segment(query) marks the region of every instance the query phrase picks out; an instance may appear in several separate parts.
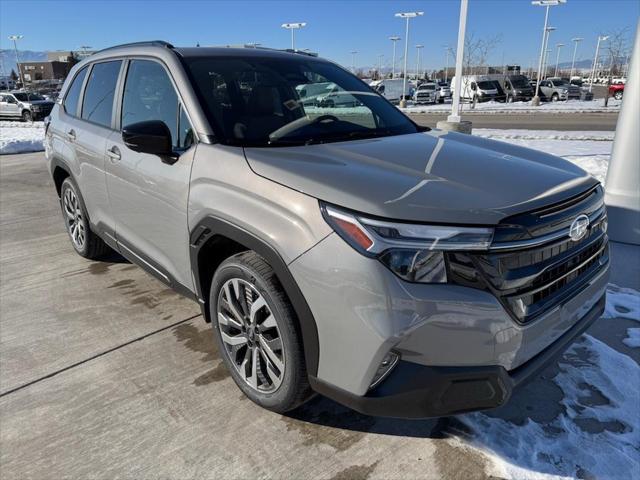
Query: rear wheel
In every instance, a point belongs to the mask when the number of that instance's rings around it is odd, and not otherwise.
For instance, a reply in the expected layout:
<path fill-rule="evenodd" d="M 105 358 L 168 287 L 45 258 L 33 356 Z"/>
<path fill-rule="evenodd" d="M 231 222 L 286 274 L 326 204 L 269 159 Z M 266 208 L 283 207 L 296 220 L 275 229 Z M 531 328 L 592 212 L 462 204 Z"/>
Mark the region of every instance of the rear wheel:
<path fill-rule="evenodd" d="M 85 206 L 76 184 L 69 176 L 63 182 L 61 188 L 61 203 L 62 213 L 66 229 L 72 244 L 77 253 L 85 258 L 94 259 L 98 259 L 106 255 L 111 249 L 91 229 L 88 219 Z"/>
<path fill-rule="evenodd" d="M 270 410 L 281 413 L 294 409 L 313 396 L 307 378 L 306 366 L 295 313 L 271 266 L 255 252 L 249 251 L 232 256 L 223 262 L 213 276 L 210 298 L 212 324 L 222 358 L 233 379 L 246 396 L 259 405 Z"/>
<path fill-rule="evenodd" d="M 30 110 L 24 110 L 21 117 L 24 122 L 32 122 L 33 120 L 33 116 Z"/>

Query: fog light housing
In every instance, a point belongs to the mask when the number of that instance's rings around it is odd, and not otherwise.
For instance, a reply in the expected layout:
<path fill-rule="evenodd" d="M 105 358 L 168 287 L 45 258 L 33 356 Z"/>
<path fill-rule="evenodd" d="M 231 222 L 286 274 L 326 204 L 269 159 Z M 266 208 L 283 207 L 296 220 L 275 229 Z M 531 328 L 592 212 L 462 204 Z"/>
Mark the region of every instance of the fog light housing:
<path fill-rule="evenodd" d="M 388 352 L 383 359 L 379 366 L 377 371 L 372 380 L 369 390 L 371 390 L 378 386 L 391 372 L 398 362 L 400 357 L 397 353 L 393 352 Z"/>

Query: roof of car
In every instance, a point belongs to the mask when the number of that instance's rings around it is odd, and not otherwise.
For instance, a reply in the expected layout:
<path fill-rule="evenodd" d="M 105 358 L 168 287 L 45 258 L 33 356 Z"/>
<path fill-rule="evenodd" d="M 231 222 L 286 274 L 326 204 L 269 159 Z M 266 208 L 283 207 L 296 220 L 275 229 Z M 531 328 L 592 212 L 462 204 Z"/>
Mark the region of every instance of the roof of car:
<path fill-rule="evenodd" d="M 180 55 L 184 57 L 241 57 L 264 58 L 317 58 L 316 56 L 305 52 L 289 50 L 280 50 L 265 48 L 241 47 L 229 47 L 223 46 L 221 47 L 177 47 L 173 49 Z"/>

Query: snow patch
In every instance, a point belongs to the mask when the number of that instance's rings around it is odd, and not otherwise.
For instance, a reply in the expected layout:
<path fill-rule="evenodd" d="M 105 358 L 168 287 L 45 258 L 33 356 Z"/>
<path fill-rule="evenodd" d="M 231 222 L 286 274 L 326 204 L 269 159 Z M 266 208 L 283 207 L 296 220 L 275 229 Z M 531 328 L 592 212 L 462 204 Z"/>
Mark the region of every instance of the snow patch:
<path fill-rule="evenodd" d="M 608 107 L 605 107 L 603 98 L 591 101 L 577 100 L 571 100 L 560 102 L 546 102 L 536 107 L 529 102 L 504 103 L 492 101 L 477 104 L 473 110 L 470 104 L 462 104 L 461 113 L 467 113 L 479 112 L 486 113 L 537 113 L 541 112 L 548 113 L 564 113 L 568 112 L 579 113 L 594 113 L 619 111 L 622 102 L 614 99 L 609 99 Z M 424 105 L 411 105 L 400 109 L 407 113 L 449 113 L 451 110 L 451 103 L 444 104 Z"/>
<path fill-rule="evenodd" d="M 464 415 L 458 418 L 472 430 L 471 445 L 486 455 L 490 463 L 489 474 L 510 479 L 522 480 L 568 478 L 628 479 L 637 478 L 640 467 L 640 366 L 628 356 L 619 352 L 589 335 L 584 335 L 564 354 L 559 363 L 560 371 L 552 381 L 564 392 L 561 404 L 564 410 L 549 423 L 538 423 L 529 419 L 521 427 L 505 420 L 480 413 Z M 640 294 L 634 290 L 621 288 L 611 285 L 608 290 L 605 318 L 624 317 L 640 322 Z M 638 333 L 634 333 L 633 339 L 638 340 Z"/>
<path fill-rule="evenodd" d="M 44 147 L 43 143 L 44 139 L 44 122 L 35 122 L 31 123 L 11 121 L 7 122 L 0 122 L 0 154 L 13 154 L 30 152 L 43 151 Z"/>

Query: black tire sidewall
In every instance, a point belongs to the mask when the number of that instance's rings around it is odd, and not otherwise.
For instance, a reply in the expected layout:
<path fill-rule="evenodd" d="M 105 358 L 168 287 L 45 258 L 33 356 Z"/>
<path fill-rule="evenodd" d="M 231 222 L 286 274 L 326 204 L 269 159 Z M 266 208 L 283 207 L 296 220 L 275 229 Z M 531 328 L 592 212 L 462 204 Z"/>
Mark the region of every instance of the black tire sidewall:
<path fill-rule="evenodd" d="M 30 111 L 26 110 L 22 112 L 22 120 L 25 122 L 33 122 L 33 115 Z"/>
<path fill-rule="evenodd" d="M 299 386 L 296 384 L 300 375 L 300 369 L 304 361 L 301 348 L 295 348 L 301 343 L 296 339 L 297 333 L 293 319 L 281 301 L 272 294 L 273 287 L 266 282 L 259 273 L 243 263 L 238 256 L 234 256 L 222 263 L 214 275 L 210 291 L 209 303 L 212 329 L 216 338 L 219 353 L 235 382 L 247 397 L 260 406 L 278 412 L 284 412 L 297 396 Z M 250 387 L 238 373 L 227 353 L 226 348 L 222 340 L 217 319 L 217 303 L 220 290 L 225 282 L 233 278 L 238 278 L 246 281 L 255 287 L 265 300 L 276 320 L 283 343 L 285 356 L 285 374 L 281 385 L 274 393 L 265 393 L 259 392 Z"/>
<path fill-rule="evenodd" d="M 92 232 L 91 232 L 89 220 L 86 208 L 83 199 L 75 182 L 71 177 L 67 177 L 62 183 L 60 193 L 60 205 L 64 223 L 70 241 L 75 251 L 79 254 L 86 257 L 88 254 L 89 243 L 91 239 Z M 79 202 L 82 213 L 85 232 L 85 241 L 82 249 L 78 249 L 76 245 L 71 238 L 71 234 L 65 212 L 63 202 L 65 191 L 71 188 Z"/>

